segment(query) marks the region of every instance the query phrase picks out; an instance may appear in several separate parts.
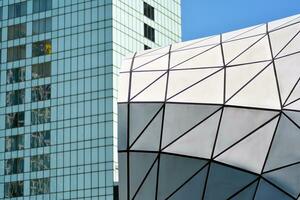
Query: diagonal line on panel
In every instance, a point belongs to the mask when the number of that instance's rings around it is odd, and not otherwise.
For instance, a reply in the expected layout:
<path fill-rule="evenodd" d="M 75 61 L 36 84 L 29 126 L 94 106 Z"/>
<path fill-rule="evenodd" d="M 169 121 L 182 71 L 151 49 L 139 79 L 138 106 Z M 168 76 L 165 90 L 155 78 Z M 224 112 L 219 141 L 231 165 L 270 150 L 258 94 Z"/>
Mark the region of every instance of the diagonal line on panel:
<path fill-rule="evenodd" d="M 297 200 L 297 199 L 287 192 L 273 183 L 267 179 L 262 176 L 261 175 L 261 179 L 262 179 L 267 182 L 271 185 L 285 194 L 291 198 L 295 200 Z"/>
<path fill-rule="evenodd" d="M 131 98 L 130 101 L 132 101 L 132 100 L 143 92 L 159 80 L 165 75 L 169 72 L 165 71 L 164 73 L 157 78 L 147 86 Z M 139 72 L 135 72 L 133 73 L 137 73 Z"/>
<path fill-rule="evenodd" d="M 230 149 L 250 136 L 255 133 L 260 129 L 275 119 L 279 116 L 280 116 L 280 113 L 274 116 L 270 119 L 258 127 L 256 128 L 252 131 L 234 143 L 228 147 L 212 158 L 213 159 L 217 158 L 218 157 L 228 150 Z"/>
<path fill-rule="evenodd" d="M 293 38 L 289 40 L 284 46 L 274 57 L 274 58 L 278 58 L 277 57 L 283 50 L 285 50 L 286 47 L 292 42 L 293 42 L 294 39 L 299 35 L 300 31 L 299 31 L 292 37 Z"/>
<path fill-rule="evenodd" d="M 300 76 L 297 81 L 290 92 L 288 96 L 283 104 L 283 106 L 286 106 L 286 104 L 288 100 L 297 86 L 300 80 Z"/>
<path fill-rule="evenodd" d="M 129 148 L 130 150 L 133 146 L 137 141 L 143 134 L 145 131 L 150 125 L 158 115 L 161 111 L 163 108 L 163 107 L 162 105 L 159 109 L 154 115 L 151 119 L 143 129 L 141 132 L 141 134 L 140 132 L 134 141 L 133 141 Z"/>
<path fill-rule="evenodd" d="M 275 171 L 290 167 L 296 165 L 300 164 L 300 160 L 299 162 L 297 162 L 286 165 L 276 168 L 263 172 L 263 174 L 265 174 Z"/>
<path fill-rule="evenodd" d="M 292 119 L 284 112 L 282 112 L 284 116 L 285 115 L 286 118 L 290 121 L 299 129 L 300 129 L 300 126 Z"/>
<path fill-rule="evenodd" d="M 197 54 L 179 63 L 169 68 L 172 69 L 180 65 L 193 59 L 209 51 L 210 50 L 215 48 L 219 46 L 221 44 L 216 44 L 218 45 L 215 45 Z"/>
<path fill-rule="evenodd" d="M 259 42 L 265 37 L 266 37 L 266 34 L 264 34 L 263 37 L 260 38 L 244 50 L 230 61 L 227 63 L 225 64 L 228 65 L 231 63 L 247 51 Z"/>
<path fill-rule="evenodd" d="M 248 187 L 256 182 L 257 182 L 256 185 L 257 183 L 258 185 L 258 181 L 260 177 L 256 178 L 256 179 L 252 181 L 244 187 L 238 191 L 234 193 L 234 194 L 227 198 L 228 200 L 234 198 L 235 197 L 247 189 Z"/>
<path fill-rule="evenodd" d="M 269 63 L 268 63 L 266 67 L 265 67 L 260 71 L 245 84 L 230 97 L 227 99 L 225 103 L 227 103 L 242 90 L 257 77 L 273 63 L 271 62 Z"/>
<path fill-rule="evenodd" d="M 291 102 L 290 102 L 283 107 L 286 107 L 300 100 L 300 98 L 298 98 L 296 99 Z"/>
<path fill-rule="evenodd" d="M 167 101 L 176 96 L 180 94 L 189 89 L 205 80 L 219 72 L 223 70 L 225 68 L 222 68 L 205 77 L 193 84 L 189 86 L 177 93 L 168 98 L 167 97 Z"/>
<path fill-rule="evenodd" d="M 201 124 L 204 123 L 204 122 L 215 114 L 223 108 L 221 107 L 219 108 L 209 115 L 202 120 L 198 123 L 183 133 L 178 137 L 163 148 L 162 147 L 162 151 L 164 150 L 177 141 L 186 135 L 191 131 Z"/>
<path fill-rule="evenodd" d="M 135 199 L 136 196 L 140 190 L 146 180 L 150 173 L 156 163 L 158 159 L 158 154 L 154 161 L 151 165 L 149 169 L 146 174 L 141 183 L 137 189 L 135 193 L 132 198 L 133 199 Z M 157 167 L 158 169 L 158 166 Z"/>
<path fill-rule="evenodd" d="M 167 54 L 163 54 L 163 55 L 158 57 L 143 64 L 133 69 L 134 71 L 142 67 L 155 61 L 163 57 L 169 55 Z"/>

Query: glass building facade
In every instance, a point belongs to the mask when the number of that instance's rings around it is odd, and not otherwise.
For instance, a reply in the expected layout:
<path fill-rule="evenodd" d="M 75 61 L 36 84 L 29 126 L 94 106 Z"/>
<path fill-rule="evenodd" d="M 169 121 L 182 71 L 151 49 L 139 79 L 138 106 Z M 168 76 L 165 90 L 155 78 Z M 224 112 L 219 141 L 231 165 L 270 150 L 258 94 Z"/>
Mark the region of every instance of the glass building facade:
<path fill-rule="evenodd" d="M 117 155 L 117 87 L 118 67 L 123 57 L 127 54 L 135 51 L 157 47 L 180 41 L 181 35 L 180 0 L 26 0 L 0 0 L 0 38 L 1 42 L 0 91 L 0 199 L 117 199 L 118 166 Z"/>

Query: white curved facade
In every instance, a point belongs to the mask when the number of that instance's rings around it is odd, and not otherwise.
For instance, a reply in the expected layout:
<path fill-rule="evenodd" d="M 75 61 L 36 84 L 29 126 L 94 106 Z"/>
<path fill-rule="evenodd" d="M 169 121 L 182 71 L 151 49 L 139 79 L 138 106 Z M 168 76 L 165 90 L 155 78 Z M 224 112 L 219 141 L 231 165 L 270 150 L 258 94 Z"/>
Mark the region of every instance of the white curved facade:
<path fill-rule="evenodd" d="M 119 143 L 120 199 L 126 199 L 254 199 L 259 200 L 268 199 L 299 199 L 300 187 L 300 67 L 300 15 L 212 37 L 176 44 L 163 48 L 136 53 L 124 61 L 119 80 Z"/>

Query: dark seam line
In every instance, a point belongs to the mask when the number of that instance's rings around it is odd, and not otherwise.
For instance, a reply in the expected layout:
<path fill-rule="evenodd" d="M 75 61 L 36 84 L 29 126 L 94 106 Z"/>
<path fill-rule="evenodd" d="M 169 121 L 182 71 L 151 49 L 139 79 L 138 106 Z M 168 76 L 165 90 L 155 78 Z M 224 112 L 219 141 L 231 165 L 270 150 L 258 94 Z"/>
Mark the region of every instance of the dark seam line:
<path fill-rule="evenodd" d="M 145 63 L 140 65 L 132 70 L 133 71 L 134 71 L 142 67 L 155 61 L 169 54 L 166 53 L 164 54 L 163 54 L 160 56 L 149 61 Z"/>
<path fill-rule="evenodd" d="M 266 164 L 270 153 L 271 151 L 272 146 L 274 141 L 274 139 L 276 135 L 279 124 L 281 120 L 282 113 L 280 113 L 279 116 L 278 120 L 276 124 L 276 125 L 271 141 L 269 145 L 268 151 L 265 158 L 263 166 L 261 170 L 261 173 L 259 174 L 262 174 L 264 170 Z"/>
<path fill-rule="evenodd" d="M 163 106 L 162 105 L 159 109 L 154 115 L 151 119 L 143 129 L 132 143 L 129 148 L 130 150 L 137 141 L 143 134 L 145 131 L 150 125 L 154 120 L 160 112 L 162 110 Z"/>
<path fill-rule="evenodd" d="M 261 179 L 262 179 L 267 182 L 271 185 L 279 190 L 283 193 L 290 197 L 291 198 L 295 200 L 297 200 L 297 199 L 287 192 L 285 191 L 284 190 L 273 183 L 269 181 L 269 180 L 262 176 Z"/>
<path fill-rule="evenodd" d="M 129 138 L 130 124 L 129 119 L 130 121 L 130 98 L 131 92 L 132 74 L 132 68 L 133 66 L 136 53 L 135 53 L 132 59 L 130 71 L 131 71 L 130 74 L 129 81 L 128 96 L 127 113 L 127 144 L 127 148 L 129 148 L 129 142 L 130 144 Z M 129 171 L 130 167 L 129 161 L 130 163 L 130 156 L 128 152 L 127 157 L 127 199 L 129 200 L 130 198 L 130 169 Z"/>
<path fill-rule="evenodd" d="M 264 38 L 265 38 L 266 34 L 264 34 L 263 37 L 260 38 L 252 44 L 239 54 L 230 61 L 227 63 L 225 64 L 228 65 L 231 63 L 246 52 L 247 51 L 259 42 Z"/>
<path fill-rule="evenodd" d="M 295 89 L 298 84 L 300 80 L 300 77 L 299 77 L 292 89 L 286 99 L 284 103 L 283 104 L 284 107 L 287 106 L 286 104 L 291 95 Z"/>
<path fill-rule="evenodd" d="M 284 106 L 286 107 L 298 101 L 300 98 L 298 98 L 289 103 Z"/>
<path fill-rule="evenodd" d="M 169 199 L 178 191 L 184 186 L 192 179 L 197 175 L 205 168 L 209 165 L 209 162 L 208 162 L 198 170 L 190 177 L 185 181 L 174 191 L 167 197 L 166 196 L 166 200 Z"/>
<path fill-rule="evenodd" d="M 224 106 L 223 105 L 221 112 L 219 120 L 217 129 L 215 138 L 212 150 L 210 157 L 211 160 L 213 159 L 213 156 L 217 141 L 217 139 L 219 135 L 220 128 L 223 115 L 224 110 Z M 210 161 L 208 170 L 205 182 L 203 191 L 202 198 L 204 200 L 205 195 L 206 191 L 207 184 L 210 171 L 211 165 L 211 163 L 212 161 Z"/>
<path fill-rule="evenodd" d="M 275 171 L 290 167 L 296 165 L 300 164 L 300 161 L 286 165 L 276 168 L 274 168 L 274 169 L 263 172 L 263 174 L 265 174 Z"/>
<path fill-rule="evenodd" d="M 265 26 L 265 24 L 260 24 L 262 25 L 258 25 L 251 29 L 246 31 L 246 32 L 241 33 L 233 37 L 226 40 L 223 41 L 225 42 L 235 41 L 237 40 L 233 40 L 233 39 L 245 34 L 250 32 L 263 26 Z M 240 38 L 240 39 L 244 39 L 248 37 L 243 37 L 244 38 Z M 258 36 L 256 35 L 251 35 L 254 36 Z M 224 34 L 226 34 L 225 32 Z M 258 35 L 260 35 L 259 33 Z M 251 36 L 247 36 L 249 37 Z"/>
<path fill-rule="evenodd" d="M 252 200 L 255 200 L 256 194 L 258 190 L 259 184 L 260 186 L 260 180 L 261 180 L 259 177 L 258 182 L 255 189 Z M 260 175 L 260 177 L 261 177 L 261 176 Z"/>
<path fill-rule="evenodd" d="M 286 28 L 300 23 L 300 21 L 292 23 L 293 24 L 289 24 L 287 23 L 291 23 L 291 22 L 296 20 L 299 19 L 300 19 L 300 17 L 298 17 L 294 19 L 283 24 L 279 26 L 274 28 L 275 29 L 270 30 L 270 32 L 273 32 Z M 286 25 L 287 24 L 289 25 Z"/>
<path fill-rule="evenodd" d="M 158 155 L 157 155 L 154 161 L 151 165 L 145 176 L 140 184 L 132 198 L 133 199 L 135 199 L 136 196 L 146 180 L 154 166 L 155 165 L 158 158 Z"/>
<path fill-rule="evenodd" d="M 297 51 L 295 52 L 281 56 L 279 56 L 276 58 L 274 59 L 276 60 L 280 59 L 291 56 L 295 55 L 300 53 L 300 51 Z"/>
<path fill-rule="evenodd" d="M 288 120 L 292 122 L 299 130 L 300 128 L 300 126 L 292 119 L 284 112 L 283 111 L 283 116 L 284 114 L 287 119 L 288 117 Z"/>
<path fill-rule="evenodd" d="M 234 194 L 227 198 L 228 200 L 234 198 L 235 197 L 241 193 L 246 189 L 248 189 L 248 187 L 254 183 L 259 180 L 259 177 L 258 177 L 252 181 L 248 184 L 238 191 L 234 193 Z"/>
<path fill-rule="evenodd" d="M 273 69 L 275 77 L 277 89 L 278 95 L 279 100 L 281 109 L 282 109 L 282 104 L 283 106 L 282 102 L 280 90 L 278 78 L 275 64 L 273 52 L 271 41 L 269 32 L 268 31 L 268 23 L 267 26 L 267 34 L 269 46 L 270 51 L 272 59 Z"/>
<path fill-rule="evenodd" d="M 184 63 L 189 61 L 205 53 L 210 50 L 215 48 L 219 46 L 221 44 L 216 44 L 218 45 L 215 45 L 197 54 L 179 63 L 169 68 L 172 69 L 178 66 L 183 64 Z"/>
<path fill-rule="evenodd" d="M 221 107 L 219 108 L 209 115 L 202 120 L 191 128 L 186 131 L 174 140 L 164 147 L 163 146 L 162 151 L 164 150 L 180 139 L 198 126 L 205 122 L 207 120 L 214 115 L 223 108 Z"/>
<path fill-rule="evenodd" d="M 282 49 L 276 54 L 274 58 L 275 58 L 284 50 L 285 50 L 288 45 L 292 42 L 293 42 L 293 41 L 297 36 L 300 32 L 299 30 L 292 38 L 292 39 L 289 40 L 288 43 L 286 43 Z"/>
<path fill-rule="evenodd" d="M 158 162 L 157 169 L 156 184 L 156 188 L 155 199 L 157 200 L 158 198 L 158 190 L 159 178 L 160 166 L 161 148 L 163 135 L 164 123 L 165 116 L 166 104 L 167 95 L 169 79 L 169 71 L 170 67 L 171 53 L 172 46 L 171 44 L 169 48 L 168 65 L 167 78 L 166 83 L 165 94 L 162 113 L 162 121 L 161 128 L 160 141 L 159 145 Z"/>
<path fill-rule="evenodd" d="M 278 114 L 276 115 L 267 121 L 263 123 L 263 124 L 256 128 L 252 131 L 240 139 L 233 143 L 233 144 L 226 148 L 218 154 L 212 158 L 215 159 L 221 155 L 225 152 L 232 148 L 234 146 L 241 142 L 250 136 L 263 127 L 268 124 L 279 116 L 281 114 Z"/>
<path fill-rule="evenodd" d="M 223 104 L 225 104 L 226 98 L 226 66 L 227 68 L 225 61 L 224 53 L 224 49 L 222 41 L 223 37 L 222 39 L 222 34 L 220 34 L 220 43 L 221 51 L 222 61 L 224 69 L 224 78 L 223 82 L 224 80 L 223 85 L 224 83 L 223 88 Z"/>
<path fill-rule="evenodd" d="M 179 92 L 173 95 L 167 99 L 167 101 L 171 99 L 172 98 L 173 98 L 178 95 L 194 86 L 205 80 L 219 72 L 223 70 L 223 68 L 220 69 L 205 77 L 193 84 L 185 88 Z"/>
<path fill-rule="evenodd" d="M 227 99 L 225 103 L 227 103 L 242 90 L 250 83 L 258 76 L 273 63 L 271 62 L 261 70 L 253 77 L 247 82 L 239 89 L 229 98 Z"/>
<path fill-rule="evenodd" d="M 131 101 L 136 97 L 146 90 L 147 89 L 159 80 L 166 74 L 168 73 L 166 72 L 165 72 L 157 78 L 147 86 L 135 95 L 129 100 Z M 135 73 L 134 71 L 133 73 Z"/>

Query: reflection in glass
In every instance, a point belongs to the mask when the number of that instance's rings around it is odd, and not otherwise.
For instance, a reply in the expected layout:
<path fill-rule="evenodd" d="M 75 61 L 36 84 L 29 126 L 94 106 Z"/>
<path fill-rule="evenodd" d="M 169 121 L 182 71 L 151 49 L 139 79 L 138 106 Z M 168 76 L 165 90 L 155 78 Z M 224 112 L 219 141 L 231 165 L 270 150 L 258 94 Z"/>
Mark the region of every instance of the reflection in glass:
<path fill-rule="evenodd" d="M 5 160 L 5 174 L 8 175 L 22 173 L 24 172 L 24 158 L 15 158 L 11 159 Z"/>
<path fill-rule="evenodd" d="M 51 75 L 51 62 L 47 62 L 45 63 L 41 63 L 32 65 L 32 79 L 42 78 L 46 77 L 50 77 Z"/>
<path fill-rule="evenodd" d="M 31 171 L 37 171 L 46 170 L 50 169 L 50 154 L 44 154 L 42 155 L 32 156 L 30 160 L 31 166 Z"/>
<path fill-rule="evenodd" d="M 39 12 L 43 12 L 51 9 L 52 7 L 52 0 L 33 0 L 33 13 Z"/>
<path fill-rule="evenodd" d="M 12 18 L 19 17 L 23 16 L 27 14 L 27 6 L 26 1 L 18 3 L 10 5 L 9 4 L 8 11 L 8 15 L 9 19 Z"/>
<path fill-rule="evenodd" d="M 8 40 L 10 40 L 20 38 L 26 37 L 26 23 L 21 23 L 23 24 L 18 24 L 10 26 L 8 26 Z"/>
<path fill-rule="evenodd" d="M 50 122 L 51 115 L 51 111 L 49 107 L 48 108 L 44 108 L 36 109 L 32 110 L 31 115 L 31 123 L 34 125 L 39 124 L 46 123 Z"/>
<path fill-rule="evenodd" d="M 18 197 L 23 196 L 23 185 L 24 185 L 23 181 L 17 181 L 13 182 L 5 183 L 5 197 L 7 198 Z"/>
<path fill-rule="evenodd" d="M 6 104 L 7 106 L 11 106 L 15 105 L 22 104 L 25 102 L 25 89 L 19 89 L 21 90 L 16 90 L 10 91 L 6 93 Z"/>
<path fill-rule="evenodd" d="M 15 112 L 17 113 L 12 113 L 6 114 L 6 128 L 15 128 L 24 126 L 24 112 Z"/>
<path fill-rule="evenodd" d="M 41 179 L 36 179 L 30 180 L 30 193 L 31 195 L 35 195 L 46 194 L 50 192 L 50 178 L 39 178 Z"/>
<path fill-rule="evenodd" d="M 144 23 L 144 37 L 145 37 L 154 42 L 155 42 L 155 32 L 154 28 L 153 28 L 150 26 Z"/>
<path fill-rule="evenodd" d="M 9 47 L 7 51 L 7 58 L 8 62 L 14 61 L 22 59 L 25 59 L 26 57 L 26 45 L 18 45 L 20 46 Z"/>
<path fill-rule="evenodd" d="M 9 136 L 5 137 L 5 149 L 6 153 L 8 151 L 13 151 L 20 150 L 24 149 L 24 135 L 17 135 L 13 136 Z"/>
<path fill-rule="evenodd" d="M 50 146 L 50 131 L 41 131 L 39 132 L 35 132 L 31 134 L 31 148 L 35 148 L 47 146 Z"/>
<path fill-rule="evenodd" d="M 52 18 L 50 17 L 51 18 L 46 18 L 33 21 L 32 28 L 32 33 L 33 35 L 45 33 L 50 32 L 52 29 Z"/>
<path fill-rule="evenodd" d="M 32 45 L 32 56 L 37 56 L 48 55 L 52 53 L 52 49 L 51 40 L 46 40 L 42 41 L 34 42 Z"/>
<path fill-rule="evenodd" d="M 21 82 L 25 81 L 25 67 L 18 67 L 20 68 L 8 69 L 7 72 L 7 83 L 9 84 L 14 83 Z"/>
<path fill-rule="evenodd" d="M 47 100 L 51 98 L 51 85 L 49 84 L 46 85 L 38 86 L 32 88 L 31 99 L 32 97 L 32 102 L 42 101 Z"/>

